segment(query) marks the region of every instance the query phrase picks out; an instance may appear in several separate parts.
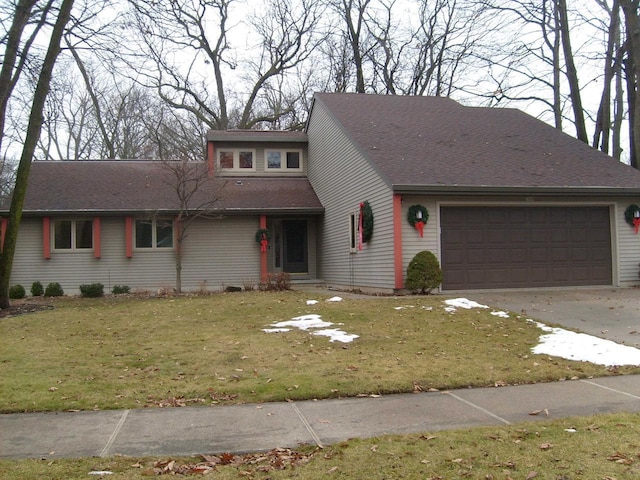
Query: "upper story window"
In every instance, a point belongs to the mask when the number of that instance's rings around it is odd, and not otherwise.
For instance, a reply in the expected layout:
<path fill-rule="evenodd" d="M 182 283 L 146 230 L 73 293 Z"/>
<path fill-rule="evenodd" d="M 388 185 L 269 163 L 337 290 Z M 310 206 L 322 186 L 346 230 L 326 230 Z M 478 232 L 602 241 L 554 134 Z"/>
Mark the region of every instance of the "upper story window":
<path fill-rule="evenodd" d="M 92 220 L 53 220 L 53 246 L 54 250 L 74 250 L 89 249 L 93 248 L 93 224 Z"/>
<path fill-rule="evenodd" d="M 267 170 L 302 170 L 302 152 L 299 150 L 266 150 L 265 152 L 266 164 Z"/>
<path fill-rule="evenodd" d="M 255 171 L 256 166 L 255 163 L 255 150 L 231 149 L 226 150 L 218 150 L 218 157 L 219 167 L 224 170 Z"/>
<path fill-rule="evenodd" d="M 150 249 L 173 248 L 173 220 L 151 219 L 153 220 L 136 220 L 135 225 L 135 247 L 141 249 Z"/>

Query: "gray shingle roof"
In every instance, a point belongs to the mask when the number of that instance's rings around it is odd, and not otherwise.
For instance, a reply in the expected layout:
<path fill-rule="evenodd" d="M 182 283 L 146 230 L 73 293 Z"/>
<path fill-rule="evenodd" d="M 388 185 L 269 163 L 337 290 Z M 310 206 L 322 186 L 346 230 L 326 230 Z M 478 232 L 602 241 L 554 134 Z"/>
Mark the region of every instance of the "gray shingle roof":
<path fill-rule="evenodd" d="M 387 182 L 397 190 L 426 189 L 503 189 L 585 191 L 612 190 L 629 193 L 640 188 L 640 172 L 596 150 L 547 124 L 516 109 L 467 107 L 447 98 L 439 97 L 393 96 L 356 94 L 316 94 L 315 99 L 325 106 Z"/>
<path fill-rule="evenodd" d="M 46 212 L 55 213 L 78 212 L 104 212 L 108 213 L 137 212 L 176 212 L 179 208 L 179 201 L 175 191 L 176 177 L 160 162 L 140 161 L 51 161 L 33 163 L 30 175 L 24 210 L 25 214 Z M 299 177 L 237 178 L 226 177 L 212 179 L 203 183 L 190 203 L 191 207 L 207 204 L 213 199 L 219 200 L 211 208 L 229 213 L 236 212 L 268 212 L 272 211 L 318 213 L 322 212 L 322 206 L 307 179 Z M 190 166 L 202 173 L 206 172 L 206 163 L 197 163 Z"/>

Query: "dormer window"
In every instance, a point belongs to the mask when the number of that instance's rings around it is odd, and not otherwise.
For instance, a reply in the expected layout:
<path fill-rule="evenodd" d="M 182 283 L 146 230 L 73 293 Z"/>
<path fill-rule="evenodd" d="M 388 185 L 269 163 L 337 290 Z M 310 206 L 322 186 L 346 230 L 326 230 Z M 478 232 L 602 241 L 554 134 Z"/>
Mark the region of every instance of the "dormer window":
<path fill-rule="evenodd" d="M 233 149 L 221 150 L 218 153 L 218 158 L 219 168 L 223 170 L 254 171 L 255 171 L 255 150 Z"/>
<path fill-rule="evenodd" d="M 265 150 L 266 163 L 267 171 L 280 170 L 302 170 L 302 152 L 299 150 Z"/>

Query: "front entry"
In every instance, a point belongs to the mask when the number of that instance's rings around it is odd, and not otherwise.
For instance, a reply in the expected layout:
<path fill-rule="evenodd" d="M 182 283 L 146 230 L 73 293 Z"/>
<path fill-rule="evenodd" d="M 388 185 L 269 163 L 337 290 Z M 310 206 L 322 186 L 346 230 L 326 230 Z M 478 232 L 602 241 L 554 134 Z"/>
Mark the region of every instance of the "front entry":
<path fill-rule="evenodd" d="M 308 273 L 308 256 L 307 233 L 307 220 L 282 220 L 283 249 L 283 271 L 290 273 Z"/>

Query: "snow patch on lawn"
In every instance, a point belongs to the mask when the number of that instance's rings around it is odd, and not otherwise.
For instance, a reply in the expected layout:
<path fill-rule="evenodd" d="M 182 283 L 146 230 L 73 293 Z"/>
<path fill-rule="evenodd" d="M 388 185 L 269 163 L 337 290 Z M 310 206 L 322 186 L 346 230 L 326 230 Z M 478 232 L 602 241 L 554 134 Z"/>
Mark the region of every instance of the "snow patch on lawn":
<path fill-rule="evenodd" d="M 312 335 L 329 337 L 330 342 L 338 341 L 344 343 L 349 343 L 360 336 L 353 334 L 349 334 L 342 330 L 325 328 L 333 325 L 333 323 L 322 320 L 321 316 L 317 314 L 310 314 L 292 318 L 291 320 L 274 323 L 269 326 L 273 328 L 262 329 L 266 333 L 284 333 L 290 331 L 288 327 L 297 328 L 304 331 L 312 329 L 319 329 L 312 332 Z"/>

